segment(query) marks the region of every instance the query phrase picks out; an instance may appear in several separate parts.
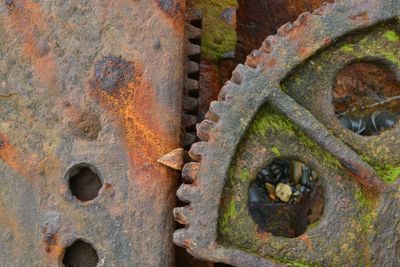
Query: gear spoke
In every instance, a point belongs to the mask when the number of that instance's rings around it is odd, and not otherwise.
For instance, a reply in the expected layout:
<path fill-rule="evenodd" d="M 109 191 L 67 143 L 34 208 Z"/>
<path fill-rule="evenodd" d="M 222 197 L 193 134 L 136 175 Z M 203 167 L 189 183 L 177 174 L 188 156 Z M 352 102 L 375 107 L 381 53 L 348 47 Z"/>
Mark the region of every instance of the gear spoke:
<path fill-rule="evenodd" d="M 350 172 L 357 182 L 361 184 L 371 191 L 385 191 L 388 187 L 376 173 L 373 168 L 366 163 L 350 148 L 344 144 L 330 133 L 310 112 L 298 104 L 292 98 L 285 94 L 280 89 L 276 89 L 270 96 L 270 103 L 276 108 L 290 119 L 311 138 L 322 147 L 328 151 L 341 162 L 344 167 Z"/>

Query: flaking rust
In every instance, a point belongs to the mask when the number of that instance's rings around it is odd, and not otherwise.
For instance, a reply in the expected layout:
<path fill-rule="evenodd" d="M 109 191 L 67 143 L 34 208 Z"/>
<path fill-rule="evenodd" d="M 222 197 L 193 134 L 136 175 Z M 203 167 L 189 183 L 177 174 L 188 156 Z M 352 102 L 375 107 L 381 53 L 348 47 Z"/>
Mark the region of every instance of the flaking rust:
<path fill-rule="evenodd" d="M 169 170 L 157 162 L 160 157 L 180 145 L 180 127 L 183 69 L 177 62 L 183 62 L 184 29 L 179 20 L 184 15 L 176 0 L 161 7 L 156 0 L 134 1 L 107 1 L 102 4 L 92 1 L 59 1 L 50 5 L 44 1 L 2 0 L 0 4 L 0 33 L 2 40 L 0 46 L 0 177 L 0 262 L 5 266 L 61 266 L 72 261 L 63 257 L 71 257 L 79 267 L 85 257 L 73 257 L 74 247 L 82 239 L 97 255 L 93 259 L 103 266 L 174 266 L 175 246 L 171 239 L 174 228 L 172 213 L 176 200 L 173 194 L 177 185 L 177 173 Z M 96 171 L 102 185 L 94 199 L 82 200 L 73 195 L 69 172 L 85 165 Z M 68 247 L 72 253 L 65 253 Z"/>
<path fill-rule="evenodd" d="M 95 63 L 95 76 L 92 85 L 108 93 L 111 93 L 116 90 L 126 87 L 129 83 L 133 81 L 135 68 L 133 63 L 127 61 L 120 56 L 108 55 L 103 57 Z"/>

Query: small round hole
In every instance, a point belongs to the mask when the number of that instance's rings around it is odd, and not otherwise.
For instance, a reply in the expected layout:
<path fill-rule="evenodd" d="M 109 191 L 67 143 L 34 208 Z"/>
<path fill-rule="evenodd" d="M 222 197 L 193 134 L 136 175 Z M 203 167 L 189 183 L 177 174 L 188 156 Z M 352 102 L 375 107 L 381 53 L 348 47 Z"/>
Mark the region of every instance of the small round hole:
<path fill-rule="evenodd" d="M 82 240 L 77 240 L 72 244 L 66 248 L 62 261 L 63 265 L 67 267 L 92 267 L 96 266 L 99 260 L 98 254 L 92 245 Z"/>
<path fill-rule="evenodd" d="M 397 122 L 400 115 L 400 83 L 390 66 L 384 62 L 376 61 L 355 62 L 348 65 L 339 71 L 336 79 L 336 83 L 332 92 L 334 110 L 337 117 L 342 125 L 352 131 L 365 136 L 370 136 L 379 134 L 384 131 L 393 127 Z"/>
<path fill-rule="evenodd" d="M 69 184 L 69 188 L 72 194 L 78 199 L 82 201 L 88 201 L 92 200 L 97 197 L 98 193 L 102 186 L 102 182 L 99 176 L 91 167 L 84 165 L 79 165 L 71 169 L 68 182 Z"/>
<path fill-rule="evenodd" d="M 275 159 L 258 173 L 255 180 L 250 187 L 249 196 L 249 210 L 252 217 L 257 224 L 260 231 L 272 233 L 273 235 L 287 237 L 291 238 L 299 236 L 305 232 L 308 226 L 317 222 L 322 215 L 325 202 L 324 191 L 317 173 L 303 163 L 294 160 L 286 159 Z"/>

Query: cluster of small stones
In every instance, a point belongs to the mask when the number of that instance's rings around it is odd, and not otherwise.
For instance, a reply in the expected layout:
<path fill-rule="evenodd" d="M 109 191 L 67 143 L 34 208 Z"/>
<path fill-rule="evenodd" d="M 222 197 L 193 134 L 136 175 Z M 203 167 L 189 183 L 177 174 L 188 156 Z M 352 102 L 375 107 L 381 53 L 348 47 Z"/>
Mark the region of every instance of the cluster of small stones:
<path fill-rule="evenodd" d="M 275 159 L 273 162 L 259 172 L 255 180 L 250 189 L 249 198 L 249 202 L 254 203 L 260 202 L 275 203 L 288 203 L 292 204 L 297 203 L 302 203 L 305 197 L 306 197 L 313 187 L 318 178 L 317 174 L 305 165 L 297 161 L 282 159 Z"/>

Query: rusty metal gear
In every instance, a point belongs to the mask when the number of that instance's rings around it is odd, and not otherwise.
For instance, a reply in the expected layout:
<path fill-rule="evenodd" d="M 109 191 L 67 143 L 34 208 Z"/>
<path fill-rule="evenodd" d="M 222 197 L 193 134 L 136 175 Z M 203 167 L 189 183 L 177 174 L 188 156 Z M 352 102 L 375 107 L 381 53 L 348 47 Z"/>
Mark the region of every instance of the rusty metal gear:
<path fill-rule="evenodd" d="M 192 145 L 189 154 L 194 161 L 185 165 L 182 172 L 185 183 L 178 188 L 177 196 L 190 205 L 174 209 L 175 220 L 187 227 L 174 232 L 174 242 L 198 258 L 240 266 L 274 266 L 284 264 L 295 266 L 322 265 L 357 265 L 398 266 L 400 235 L 398 204 L 399 200 L 398 182 L 388 183 L 384 181 L 390 171 L 381 166 L 386 161 L 395 166 L 399 166 L 399 156 L 389 146 L 398 151 L 399 125 L 383 136 L 364 139 L 340 126 L 329 108 L 330 83 L 318 92 L 314 90 L 316 81 L 310 78 L 304 82 L 300 77 L 309 77 L 322 70 L 316 77 L 323 77 L 326 69 L 327 82 L 331 82 L 338 68 L 350 62 L 367 58 L 382 58 L 398 69 L 400 63 L 398 34 L 399 30 L 400 0 L 353 0 L 324 5 L 312 13 L 304 13 L 293 23 L 287 23 L 279 29 L 277 35 L 268 37 L 259 50 L 254 50 L 247 58 L 245 65 L 238 65 L 232 74 L 232 78 L 222 88 L 218 101 L 212 102 L 205 119 L 197 126 L 197 135 L 202 141 Z M 308 163 L 324 175 L 322 181 L 327 194 L 324 214 L 317 226 L 296 238 L 281 238 L 258 232 L 247 211 L 247 194 L 252 179 L 260 168 L 277 156 L 292 157 Z M 381 145 L 387 152 L 371 152 L 370 143 Z"/>

